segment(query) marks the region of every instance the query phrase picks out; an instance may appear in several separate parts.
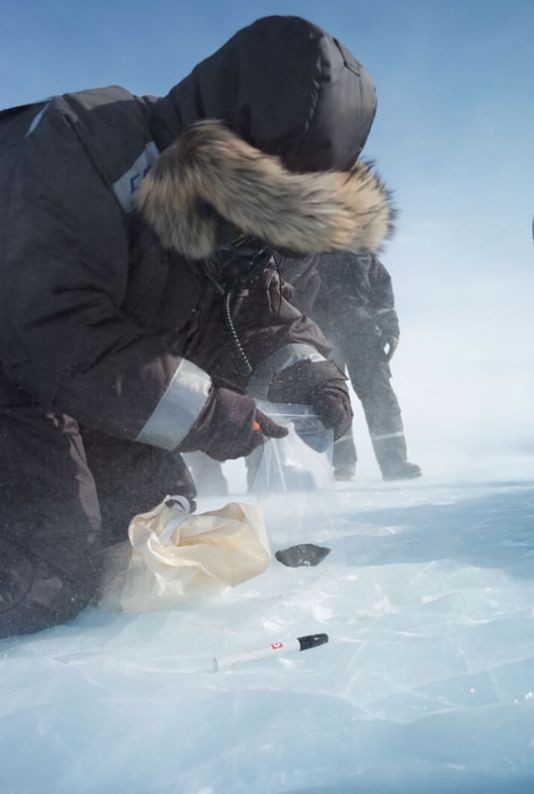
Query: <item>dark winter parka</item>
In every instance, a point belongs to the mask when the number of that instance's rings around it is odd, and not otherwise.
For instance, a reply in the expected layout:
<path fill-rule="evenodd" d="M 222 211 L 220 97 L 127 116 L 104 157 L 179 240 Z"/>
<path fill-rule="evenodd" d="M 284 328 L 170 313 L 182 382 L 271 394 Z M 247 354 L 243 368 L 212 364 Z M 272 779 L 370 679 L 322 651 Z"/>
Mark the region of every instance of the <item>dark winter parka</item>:
<path fill-rule="evenodd" d="M 338 315 L 342 315 L 341 324 L 354 329 L 355 333 L 373 333 L 377 328 L 384 337 L 399 337 L 399 322 L 395 304 L 391 276 L 377 255 L 356 255 L 345 252 L 320 255 L 318 268 L 321 284 L 314 307 L 314 317 L 325 317 L 330 315 L 335 305 Z"/>
<path fill-rule="evenodd" d="M 271 248 L 302 252 L 340 249 L 375 250 L 387 233 L 391 216 L 385 189 L 365 165 L 353 165 L 366 139 L 375 110 L 374 87 L 363 69 L 339 43 L 302 19 L 271 16 L 244 29 L 163 98 L 135 97 L 120 86 L 74 93 L 0 113 L 0 362 L 5 376 L 33 396 L 48 411 L 62 411 L 84 425 L 111 435 L 173 450 L 188 433 L 202 409 L 214 381 L 245 389 L 247 384 L 232 355 L 223 324 L 223 295 L 232 285 L 232 276 L 211 264 L 223 240 L 236 229 L 258 238 Z M 277 272 L 266 268 L 236 295 L 232 308 L 235 325 L 253 370 L 269 377 L 269 358 L 285 347 L 290 361 L 327 348 L 318 329 L 281 297 Z"/>
<path fill-rule="evenodd" d="M 289 258 L 281 259 L 281 274 L 291 286 L 291 300 L 303 313 L 312 316 L 328 336 L 355 338 L 365 336 L 399 337 L 400 332 L 398 315 L 396 310 L 391 276 L 376 254 L 358 254 L 342 251 L 297 260 Z"/>

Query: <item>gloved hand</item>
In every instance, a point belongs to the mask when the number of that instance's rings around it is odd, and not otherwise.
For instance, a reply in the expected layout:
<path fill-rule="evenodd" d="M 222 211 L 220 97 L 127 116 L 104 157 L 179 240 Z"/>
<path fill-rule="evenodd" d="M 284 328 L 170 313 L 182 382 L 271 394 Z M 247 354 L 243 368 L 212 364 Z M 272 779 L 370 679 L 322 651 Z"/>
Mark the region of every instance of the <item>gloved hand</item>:
<path fill-rule="evenodd" d="M 380 340 L 380 346 L 383 353 L 385 363 L 387 363 L 391 360 L 399 344 L 399 340 L 398 337 L 392 336 L 382 336 Z"/>
<path fill-rule="evenodd" d="M 215 460 L 222 461 L 248 455 L 268 438 L 283 438 L 289 431 L 266 416 L 256 408 L 254 401 L 250 396 L 240 394 L 225 388 L 214 388 L 207 403 L 192 429 L 179 446 L 180 452 L 203 451 Z"/>
<path fill-rule="evenodd" d="M 332 361 L 313 362 L 309 360 L 303 360 L 281 371 L 274 377 L 268 392 L 268 399 L 273 402 L 300 403 L 309 405 L 314 408 L 325 427 L 333 430 L 335 440 L 342 436 L 350 427 L 353 415 L 345 376 L 339 370 Z"/>

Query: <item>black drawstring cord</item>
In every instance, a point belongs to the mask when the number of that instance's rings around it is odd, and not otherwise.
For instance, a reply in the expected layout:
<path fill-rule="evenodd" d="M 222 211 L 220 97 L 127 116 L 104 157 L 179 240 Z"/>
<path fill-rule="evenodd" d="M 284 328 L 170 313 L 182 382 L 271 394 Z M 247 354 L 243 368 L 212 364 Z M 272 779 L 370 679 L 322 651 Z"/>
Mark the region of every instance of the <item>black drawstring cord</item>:
<path fill-rule="evenodd" d="M 231 304 L 233 296 L 233 290 L 228 290 L 225 294 L 223 300 L 223 318 L 226 332 L 230 341 L 233 346 L 234 358 L 239 369 L 242 375 L 249 379 L 253 372 L 253 369 L 238 336 L 233 320 L 231 312 L 232 308 Z"/>
<path fill-rule="evenodd" d="M 269 249 L 262 248 L 248 249 L 243 245 L 223 252 L 219 260 L 215 264 L 223 267 L 225 258 L 229 263 L 237 259 L 246 262 L 238 276 L 234 277 L 232 287 L 226 290 L 214 277 L 208 270 L 206 274 L 223 298 L 223 321 L 227 337 L 233 349 L 234 359 L 241 374 L 248 380 L 253 373 L 253 369 L 239 338 L 232 316 L 232 303 L 234 296 L 242 290 L 247 283 L 251 283 L 261 268 L 265 267 L 272 253 Z M 281 306 L 282 296 L 280 292 L 280 308 Z M 275 261 L 278 271 L 278 263 Z"/>
<path fill-rule="evenodd" d="M 232 316 L 232 300 L 234 293 L 233 289 L 226 290 L 208 270 L 206 274 L 208 278 L 213 284 L 223 300 L 223 322 L 227 338 L 231 344 L 235 362 L 241 374 L 248 379 L 253 374 L 253 369 L 241 343 L 234 324 Z"/>

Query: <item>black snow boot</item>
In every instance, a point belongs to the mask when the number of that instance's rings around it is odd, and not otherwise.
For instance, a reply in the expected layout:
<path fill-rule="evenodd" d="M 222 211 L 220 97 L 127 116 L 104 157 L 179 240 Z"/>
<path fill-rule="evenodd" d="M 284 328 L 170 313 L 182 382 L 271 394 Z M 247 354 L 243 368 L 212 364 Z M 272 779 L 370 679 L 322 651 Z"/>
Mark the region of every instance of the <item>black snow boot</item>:
<path fill-rule="evenodd" d="M 335 467 L 333 472 L 335 481 L 352 481 L 355 477 L 355 466 L 344 466 L 340 465 Z"/>
<path fill-rule="evenodd" d="M 406 461 L 397 464 L 394 466 L 382 470 L 382 475 L 384 480 L 389 481 L 395 480 L 414 479 L 422 476 L 422 470 L 418 465 Z"/>

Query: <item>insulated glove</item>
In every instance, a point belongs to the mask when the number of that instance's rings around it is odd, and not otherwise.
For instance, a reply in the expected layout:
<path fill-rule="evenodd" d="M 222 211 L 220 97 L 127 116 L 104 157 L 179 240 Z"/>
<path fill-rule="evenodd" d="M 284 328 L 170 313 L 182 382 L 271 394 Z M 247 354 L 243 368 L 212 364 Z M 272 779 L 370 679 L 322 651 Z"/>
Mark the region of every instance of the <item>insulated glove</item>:
<path fill-rule="evenodd" d="M 273 402 L 298 403 L 309 405 L 313 407 L 325 427 L 333 430 L 335 441 L 350 428 L 353 415 L 345 376 L 339 370 L 332 361 L 313 362 L 309 360 L 303 360 L 281 371 L 274 377 L 268 392 L 268 399 Z"/>
<path fill-rule="evenodd" d="M 381 349 L 383 353 L 384 359 L 386 363 L 391 360 L 399 344 L 399 340 L 398 337 L 392 336 L 381 337 L 380 343 Z"/>
<path fill-rule="evenodd" d="M 254 401 L 250 396 L 240 394 L 225 388 L 213 389 L 207 403 L 197 421 L 179 447 L 180 452 L 202 451 L 215 460 L 222 461 L 249 455 L 254 449 L 262 444 L 267 437 L 281 438 L 287 435 L 288 430 L 275 422 L 256 409 Z"/>

